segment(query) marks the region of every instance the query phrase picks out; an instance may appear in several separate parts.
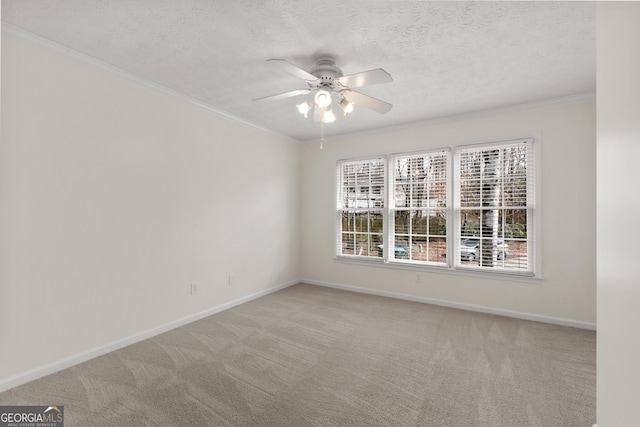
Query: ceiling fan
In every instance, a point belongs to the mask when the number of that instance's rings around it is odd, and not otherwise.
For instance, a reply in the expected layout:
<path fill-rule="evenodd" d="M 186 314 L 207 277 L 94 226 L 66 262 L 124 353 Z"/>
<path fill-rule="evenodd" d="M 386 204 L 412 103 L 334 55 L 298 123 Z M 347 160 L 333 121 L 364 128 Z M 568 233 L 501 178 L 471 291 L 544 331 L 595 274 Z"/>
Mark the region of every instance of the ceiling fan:
<path fill-rule="evenodd" d="M 336 67 L 334 58 L 330 56 L 322 56 L 317 59 L 314 67 L 307 71 L 283 59 L 269 59 L 268 61 L 280 67 L 291 74 L 306 81 L 308 87 L 252 100 L 256 102 L 268 102 L 315 93 L 312 105 L 307 101 L 295 106 L 306 118 L 313 107 L 313 120 L 325 123 L 334 122 L 335 116 L 330 106 L 335 97 L 345 116 L 352 112 L 355 104 L 383 114 L 393 108 L 391 104 L 353 90 L 351 88 L 391 82 L 392 78 L 390 74 L 381 68 L 374 69 L 345 76 L 340 68 Z"/>

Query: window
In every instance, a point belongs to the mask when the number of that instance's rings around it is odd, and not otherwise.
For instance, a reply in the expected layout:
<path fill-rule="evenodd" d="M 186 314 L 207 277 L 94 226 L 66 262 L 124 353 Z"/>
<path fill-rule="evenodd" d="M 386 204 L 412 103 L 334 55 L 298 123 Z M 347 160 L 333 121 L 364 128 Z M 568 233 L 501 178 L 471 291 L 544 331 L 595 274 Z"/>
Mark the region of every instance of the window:
<path fill-rule="evenodd" d="M 533 228 L 533 210 L 535 205 L 534 176 L 532 140 L 524 140 L 491 146 L 465 147 L 458 149 L 455 154 L 455 218 L 457 222 L 455 244 L 455 266 L 463 268 L 497 269 L 518 273 L 533 273 L 531 232 Z"/>
<path fill-rule="evenodd" d="M 337 179 L 338 185 L 337 205 L 338 227 L 338 243 L 337 254 L 342 255 L 348 255 L 362 257 L 381 257 L 384 237 L 386 158 L 378 158 L 377 159 L 339 162 Z"/>
<path fill-rule="evenodd" d="M 448 174 L 449 152 L 441 152 L 393 156 L 390 163 L 393 167 L 390 200 L 390 227 L 394 251 L 388 256 L 396 260 L 441 265 L 447 265 L 447 233 L 448 201 Z"/>
<path fill-rule="evenodd" d="M 342 258 L 364 259 L 401 265 L 428 266 L 459 270 L 486 271 L 534 276 L 534 218 L 536 204 L 534 142 L 532 138 L 416 153 L 397 154 L 386 157 L 338 162 L 337 191 L 337 255 Z"/>

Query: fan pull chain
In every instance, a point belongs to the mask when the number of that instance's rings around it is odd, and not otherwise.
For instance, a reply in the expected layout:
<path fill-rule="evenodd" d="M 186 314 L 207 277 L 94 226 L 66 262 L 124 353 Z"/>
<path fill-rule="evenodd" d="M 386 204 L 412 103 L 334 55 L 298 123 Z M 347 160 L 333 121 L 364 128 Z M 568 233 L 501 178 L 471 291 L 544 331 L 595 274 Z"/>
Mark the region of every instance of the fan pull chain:
<path fill-rule="evenodd" d="M 321 127 L 321 131 L 320 146 L 321 151 L 323 148 L 323 142 L 325 141 L 324 134 L 324 122 L 322 122 L 320 123 Z"/>

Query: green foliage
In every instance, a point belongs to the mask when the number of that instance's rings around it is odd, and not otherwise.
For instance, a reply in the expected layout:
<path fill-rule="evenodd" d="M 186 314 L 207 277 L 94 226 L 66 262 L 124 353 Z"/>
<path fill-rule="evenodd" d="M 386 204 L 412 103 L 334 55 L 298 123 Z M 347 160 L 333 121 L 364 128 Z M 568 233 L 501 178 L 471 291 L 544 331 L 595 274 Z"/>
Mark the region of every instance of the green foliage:
<path fill-rule="evenodd" d="M 445 236 L 447 231 L 446 218 L 441 216 L 431 215 L 426 217 L 422 216 L 413 216 L 411 219 L 411 227 L 408 226 L 409 218 L 409 214 L 406 210 L 405 212 L 398 212 L 396 218 L 396 230 L 405 230 L 404 233 L 408 233 L 410 228 L 412 235 L 417 237 L 417 240 L 426 240 L 426 237 L 419 237 L 422 236 L 435 236 Z"/>
<path fill-rule="evenodd" d="M 442 236 L 446 235 L 447 230 L 446 227 L 446 218 L 439 216 L 430 216 L 429 219 L 429 230 L 431 235 L 438 235 Z"/>
<path fill-rule="evenodd" d="M 369 232 L 376 233 L 382 233 L 383 227 L 382 215 L 372 215 L 369 217 L 366 215 L 358 215 L 356 216 L 342 217 L 342 230 L 345 232 L 352 232 L 365 233 Z"/>
<path fill-rule="evenodd" d="M 505 224 L 504 234 L 505 238 L 526 238 L 527 234 L 526 225 L 524 224 Z"/>
<path fill-rule="evenodd" d="M 504 230 L 504 238 L 509 239 L 527 239 L 527 233 L 526 224 L 516 223 L 518 224 L 505 224 L 504 229 L 500 224 L 498 231 L 498 235 L 501 236 Z M 479 224 L 471 222 L 465 224 L 462 230 L 462 236 L 480 236 L 481 233 Z"/>
<path fill-rule="evenodd" d="M 465 224 L 464 225 L 461 231 L 462 231 L 462 236 L 479 236 L 480 234 L 480 227 L 478 223 L 469 222 Z"/>
<path fill-rule="evenodd" d="M 380 215 L 376 215 L 371 218 L 371 232 L 378 233 L 382 233 L 383 229 L 383 223 L 382 216 Z"/>

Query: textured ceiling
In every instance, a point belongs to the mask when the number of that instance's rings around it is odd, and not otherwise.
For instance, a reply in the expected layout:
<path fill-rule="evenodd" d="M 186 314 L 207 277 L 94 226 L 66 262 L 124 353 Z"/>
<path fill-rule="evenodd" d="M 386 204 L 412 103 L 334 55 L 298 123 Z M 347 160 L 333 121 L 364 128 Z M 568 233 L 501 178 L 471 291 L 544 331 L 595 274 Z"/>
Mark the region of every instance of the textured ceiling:
<path fill-rule="evenodd" d="M 467 2 L 295 0 L 2 0 L 2 20 L 10 25 L 45 38 L 258 125 L 300 140 L 318 139 L 321 125 L 301 116 L 294 108 L 303 98 L 293 98 L 264 105 L 252 103 L 252 99 L 306 87 L 305 82 L 266 62 L 270 58 L 283 58 L 308 70 L 320 54 L 332 54 L 345 75 L 380 67 L 391 73 L 393 83 L 363 87 L 358 91 L 394 104 L 391 111 L 383 115 L 362 108 L 325 126 L 326 137 L 474 111 L 595 91 L 595 2 Z"/>

